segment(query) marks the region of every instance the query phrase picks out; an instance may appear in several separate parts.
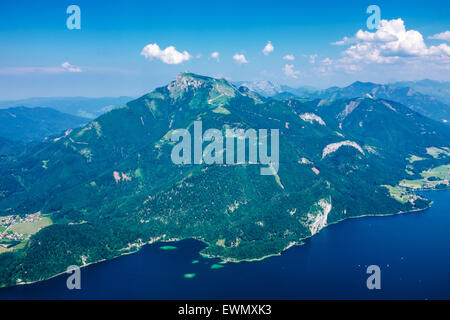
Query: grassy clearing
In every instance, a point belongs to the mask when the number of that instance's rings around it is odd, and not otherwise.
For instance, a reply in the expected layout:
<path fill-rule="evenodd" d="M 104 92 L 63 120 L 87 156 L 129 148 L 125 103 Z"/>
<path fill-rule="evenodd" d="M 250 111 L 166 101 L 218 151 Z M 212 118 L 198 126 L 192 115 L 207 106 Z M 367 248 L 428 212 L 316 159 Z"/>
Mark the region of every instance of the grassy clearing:
<path fill-rule="evenodd" d="M 412 155 L 409 157 L 405 159 L 407 160 L 411 163 L 416 162 L 414 161 L 419 161 L 424 160 L 426 159 L 415 155 Z"/>
<path fill-rule="evenodd" d="M 418 197 L 414 195 L 409 193 L 405 190 L 405 188 L 398 186 L 395 187 L 387 185 L 382 185 L 382 186 L 387 188 L 388 189 L 391 196 L 392 197 L 396 200 L 402 203 L 406 203 L 410 200 L 414 200 Z"/>
<path fill-rule="evenodd" d="M 137 168 L 134 173 L 135 177 L 138 178 L 143 178 L 142 168 L 141 170 L 141 168 Z"/>
<path fill-rule="evenodd" d="M 49 161 L 50 160 L 42 160 L 42 168 L 47 169 L 48 168 L 47 165 Z"/>
<path fill-rule="evenodd" d="M 417 199 L 416 195 L 409 192 L 408 189 L 414 189 L 412 190 L 423 189 L 432 189 L 438 187 L 439 188 L 443 186 L 450 187 L 450 164 L 448 165 L 444 165 L 429 169 L 420 173 L 423 179 L 419 179 L 409 180 L 407 179 L 401 180 L 397 186 L 382 185 L 382 187 L 386 187 L 389 191 L 391 197 L 400 202 L 405 203 L 409 201 L 413 201 Z"/>
<path fill-rule="evenodd" d="M 18 223 L 14 225 L 9 228 L 12 232 L 24 234 L 31 235 L 36 233 L 43 228 L 51 225 L 52 224 L 52 220 L 47 217 L 43 217 L 37 221 L 29 222 Z"/>
<path fill-rule="evenodd" d="M 442 180 L 450 178 L 450 164 L 448 165 L 444 165 L 433 168 L 422 172 L 421 174 L 424 178 L 435 177 L 436 177 Z"/>
<path fill-rule="evenodd" d="M 217 113 L 224 114 L 228 115 L 232 113 L 227 109 L 221 106 L 218 107 L 212 110 L 212 112 Z"/>
<path fill-rule="evenodd" d="M 435 147 L 430 147 L 425 150 L 427 150 L 427 154 L 431 155 L 433 158 L 437 158 L 436 159 L 441 157 L 441 154 L 446 156 L 450 156 L 450 152 L 444 149 L 439 148 Z"/>
<path fill-rule="evenodd" d="M 160 140 L 155 143 L 155 147 L 160 148 L 165 144 L 173 144 L 175 143 L 171 141 L 172 132 L 173 134 L 174 130 L 172 129 L 170 129 Z"/>
<path fill-rule="evenodd" d="M 420 179 L 410 180 L 405 179 L 399 182 L 399 186 L 413 189 L 432 188 L 436 187 L 438 185 L 443 184 L 450 187 L 449 178 L 450 180 L 450 165 L 443 165 L 421 172 L 420 175 L 424 178 Z M 430 180 L 431 177 L 434 180 Z"/>
<path fill-rule="evenodd" d="M 217 246 L 225 247 L 225 243 L 226 239 L 218 239 L 216 243 Z"/>

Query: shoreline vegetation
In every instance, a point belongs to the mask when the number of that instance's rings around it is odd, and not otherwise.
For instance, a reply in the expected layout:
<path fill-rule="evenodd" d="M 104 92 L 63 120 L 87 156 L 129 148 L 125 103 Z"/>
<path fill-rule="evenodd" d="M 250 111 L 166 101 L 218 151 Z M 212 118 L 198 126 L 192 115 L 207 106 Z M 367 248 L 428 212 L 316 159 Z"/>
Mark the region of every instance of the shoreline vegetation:
<path fill-rule="evenodd" d="M 161 244 L 166 244 L 191 239 L 199 241 L 208 246 L 210 244 L 202 240 L 194 237 L 182 238 L 172 238 L 165 240 L 161 240 L 161 237 L 156 237 L 146 242 L 140 242 L 131 244 L 127 247 L 126 247 L 121 250 L 131 250 L 122 253 L 113 258 L 100 260 L 87 263 L 80 266 L 80 269 L 91 265 L 113 260 L 121 257 L 139 252 L 144 246 L 160 243 Z M 279 252 L 264 256 L 260 258 L 248 259 L 240 259 L 240 260 L 209 255 L 201 252 L 198 253 L 205 259 L 221 259 L 219 266 L 222 266 L 227 263 L 256 262 L 262 261 L 269 258 L 279 256 L 284 252 L 291 248 L 303 245 L 305 240 L 312 238 L 315 234 L 302 238 L 295 242 L 292 242 L 282 250 Z M 331 223 L 327 223 L 325 227 L 338 224 L 349 219 L 354 219 L 368 217 L 384 217 L 423 211 L 428 210 L 433 204 L 432 200 L 427 207 L 405 211 L 400 211 L 395 213 L 377 214 L 368 214 L 357 216 L 348 217 L 335 221 Z M 67 273 L 67 271 L 64 271 L 47 278 L 28 282 L 21 281 L 16 283 L 16 285 L 8 286 L 0 286 L 0 289 L 22 285 L 28 285 L 49 280 Z M 176 246 L 167 245 L 161 246 L 158 248 L 167 252 L 178 248 Z M 442 191 L 449 190 L 450 188 L 445 189 L 431 189 L 419 190 L 415 189 L 414 191 Z M 196 274 L 185 274 L 184 278 L 194 278 Z M 219 264 L 213 264 L 211 269 L 218 269 L 219 267 L 212 267 Z M 130 249 L 135 248 L 135 251 Z"/>

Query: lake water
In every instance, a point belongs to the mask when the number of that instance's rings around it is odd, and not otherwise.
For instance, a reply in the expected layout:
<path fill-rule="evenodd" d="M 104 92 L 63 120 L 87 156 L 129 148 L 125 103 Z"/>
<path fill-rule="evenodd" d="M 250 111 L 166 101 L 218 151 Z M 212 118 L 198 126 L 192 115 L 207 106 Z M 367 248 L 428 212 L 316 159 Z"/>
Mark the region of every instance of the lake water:
<path fill-rule="evenodd" d="M 155 244 L 146 246 L 137 253 L 86 267 L 81 270 L 81 290 L 68 290 L 66 286 L 67 274 L 49 280 L 29 285 L 0 289 L 0 299 L 239 299 L 450 299 L 450 191 L 422 192 L 435 203 L 427 211 L 384 217 L 369 217 L 348 220 L 326 228 L 300 246 L 289 249 L 280 256 L 267 259 L 259 262 L 228 264 L 219 269 L 210 269 L 218 260 L 201 258 L 198 253 L 204 245 L 198 241 L 187 240 L 171 244 L 178 248 L 174 250 L 162 250 L 158 247 L 168 244 Z M 368 265 L 378 265 L 381 269 L 381 290 L 368 290 L 366 286 L 366 270 Z M 188 279 L 183 276 L 187 273 L 195 273 L 196 277 Z M 195 265 L 192 260 L 200 260 Z"/>

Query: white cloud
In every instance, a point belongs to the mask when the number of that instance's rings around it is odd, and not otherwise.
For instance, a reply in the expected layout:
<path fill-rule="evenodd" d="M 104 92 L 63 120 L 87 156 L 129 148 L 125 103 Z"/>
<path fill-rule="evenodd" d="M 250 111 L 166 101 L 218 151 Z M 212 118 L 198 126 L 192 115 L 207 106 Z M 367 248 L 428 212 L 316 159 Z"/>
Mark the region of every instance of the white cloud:
<path fill-rule="evenodd" d="M 360 65 L 352 64 L 339 64 L 335 66 L 337 70 L 343 69 L 346 73 L 353 73 L 358 72 L 362 70 L 362 68 Z"/>
<path fill-rule="evenodd" d="M 271 42 L 272 41 L 268 41 L 268 42 L 264 48 L 263 47 L 262 53 L 265 55 L 267 55 L 274 51 L 274 47 Z"/>
<path fill-rule="evenodd" d="M 291 54 L 288 54 L 284 56 L 283 59 L 286 60 L 291 61 L 295 60 L 295 56 Z"/>
<path fill-rule="evenodd" d="M 392 24 L 388 23 L 384 25 L 384 28 L 380 28 L 377 32 L 371 32 L 360 30 L 356 33 L 354 40 L 358 41 L 377 42 L 392 42 L 400 40 L 397 34 L 406 31 L 403 25 L 403 30 L 400 29 L 402 28 L 397 22 L 399 21 L 391 20 Z M 352 42 L 352 39 L 349 39 L 348 42 Z M 390 28 L 392 30 L 383 30 Z M 393 31 L 392 28 L 398 29 Z"/>
<path fill-rule="evenodd" d="M 61 64 L 61 66 L 65 71 L 72 72 L 82 72 L 82 69 L 76 66 L 72 65 L 68 62 L 65 62 Z"/>
<path fill-rule="evenodd" d="M 449 41 L 450 43 L 450 31 L 447 31 L 427 37 L 430 39 L 442 40 Z"/>
<path fill-rule="evenodd" d="M 216 52 L 211 53 L 210 57 L 218 61 L 219 61 L 219 56 L 220 56 L 219 52 L 215 51 Z"/>
<path fill-rule="evenodd" d="M 191 59 L 191 55 L 186 51 L 181 52 L 177 51 L 174 46 L 170 46 L 161 51 L 159 46 L 155 43 L 156 44 L 149 44 L 142 49 L 141 53 L 145 58 L 150 59 L 156 58 L 167 64 L 179 64 L 183 62 Z"/>
<path fill-rule="evenodd" d="M 237 52 L 233 57 L 234 60 L 239 64 L 249 63 L 248 62 L 246 58 L 245 55 L 241 54 L 237 54 Z"/>
<path fill-rule="evenodd" d="M 353 43 L 355 42 L 355 39 L 354 38 L 350 38 L 345 36 L 343 39 L 335 42 L 330 43 L 333 45 L 343 45 Z"/>
<path fill-rule="evenodd" d="M 427 46 L 424 41 L 421 33 L 415 30 L 406 30 L 403 20 L 399 18 L 391 20 L 381 20 L 379 29 L 375 32 L 371 32 L 359 30 L 353 39 L 356 42 L 343 52 L 343 58 L 339 61 L 346 64 L 363 63 L 393 63 L 403 59 L 414 57 L 440 57 L 448 60 L 450 53 L 450 46 L 443 44 L 436 46 Z M 348 38 L 344 38 L 343 42 L 351 42 Z"/>
<path fill-rule="evenodd" d="M 321 61 L 322 64 L 325 65 L 331 65 L 333 61 L 329 58 L 327 57 L 322 60 Z"/>
<path fill-rule="evenodd" d="M 315 64 L 316 60 L 316 58 L 319 56 L 316 54 L 312 54 L 314 55 L 310 55 L 309 58 L 309 63 L 311 64 Z"/>
<path fill-rule="evenodd" d="M 294 65 L 292 64 L 285 64 L 284 68 L 283 69 L 284 73 L 287 77 L 291 77 L 297 79 L 301 72 L 294 70 Z"/>

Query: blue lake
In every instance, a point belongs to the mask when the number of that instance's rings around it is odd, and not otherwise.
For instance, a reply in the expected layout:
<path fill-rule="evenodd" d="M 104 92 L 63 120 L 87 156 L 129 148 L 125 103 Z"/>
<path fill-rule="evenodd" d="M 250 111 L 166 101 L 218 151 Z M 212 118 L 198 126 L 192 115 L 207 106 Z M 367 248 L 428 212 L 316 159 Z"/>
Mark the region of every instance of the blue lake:
<path fill-rule="evenodd" d="M 197 241 L 189 240 L 173 243 L 177 250 L 162 250 L 158 247 L 168 244 L 155 244 L 146 246 L 136 253 L 86 267 L 81 270 L 81 290 L 68 290 L 66 286 L 67 274 L 34 284 L 0 289 L 0 299 L 239 299 L 450 299 L 450 191 L 421 192 L 434 201 L 432 208 L 422 212 L 383 217 L 369 217 L 348 220 L 326 228 L 300 246 L 289 249 L 281 255 L 258 262 L 227 264 L 221 269 L 211 269 L 211 265 L 219 260 L 201 258 L 198 252 L 205 246 Z M 366 270 L 368 265 L 378 265 L 381 269 L 381 290 L 368 290 L 366 286 Z M 185 273 L 195 273 L 196 277 L 189 279 L 183 278 Z M 199 260 L 198 264 L 192 264 L 192 260 Z"/>

